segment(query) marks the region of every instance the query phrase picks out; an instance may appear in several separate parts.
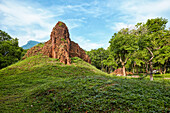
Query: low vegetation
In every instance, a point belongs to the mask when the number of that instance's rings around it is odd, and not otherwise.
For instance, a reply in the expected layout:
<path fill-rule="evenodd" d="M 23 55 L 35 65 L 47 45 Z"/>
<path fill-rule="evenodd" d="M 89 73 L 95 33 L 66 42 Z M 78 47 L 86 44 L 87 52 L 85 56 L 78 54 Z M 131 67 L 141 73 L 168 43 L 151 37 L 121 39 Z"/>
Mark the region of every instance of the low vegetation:
<path fill-rule="evenodd" d="M 161 79 L 157 79 L 153 81 L 148 81 L 150 80 L 146 78 L 141 80 L 137 79 L 130 79 L 119 77 L 112 76 L 101 71 L 97 69 L 93 66 L 89 64 L 78 58 L 72 58 L 72 65 L 65 65 L 59 62 L 58 59 L 54 59 L 39 55 L 37 56 L 29 57 L 12 65 L 7 67 L 0 70 L 0 112 L 66 112 L 168 112 L 170 109 L 170 80 Z"/>
<path fill-rule="evenodd" d="M 46 44 L 44 43 L 40 43 L 35 46 L 39 47 L 42 47 Z"/>

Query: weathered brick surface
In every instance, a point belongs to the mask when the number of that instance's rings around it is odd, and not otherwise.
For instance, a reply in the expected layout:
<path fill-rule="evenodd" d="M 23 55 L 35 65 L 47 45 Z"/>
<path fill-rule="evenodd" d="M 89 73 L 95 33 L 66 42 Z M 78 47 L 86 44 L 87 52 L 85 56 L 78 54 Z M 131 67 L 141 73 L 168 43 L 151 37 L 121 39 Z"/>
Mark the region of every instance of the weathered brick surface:
<path fill-rule="evenodd" d="M 60 61 L 61 62 L 65 64 L 70 64 L 71 62 L 70 56 L 71 57 L 78 57 L 89 63 L 91 63 L 91 61 L 89 57 L 81 47 L 76 43 L 72 41 L 71 40 L 69 36 L 69 32 L 67 27 L 64 23 L 59 21 L 55 26 L 52 31 L 50 37 L 51 37 L 49 41 L 45 42 L 45 45 L 42 47 L 35 46 L 28 50 L 24 57 L 24 58 L 29 57 L 35 55 L 37 55 L 39 53 L 46 55 L 52 58 L 58 58 Z"/>
<path fill-rule="evenodd" d="M 111 74 L 119 76 L 123 76 L 123 68 L 119 68 L 117 69 L 113 72 Z M 133 73 L 131 72 L 127 72 L 126 70 L 126 75 L 133 75 Z"/>

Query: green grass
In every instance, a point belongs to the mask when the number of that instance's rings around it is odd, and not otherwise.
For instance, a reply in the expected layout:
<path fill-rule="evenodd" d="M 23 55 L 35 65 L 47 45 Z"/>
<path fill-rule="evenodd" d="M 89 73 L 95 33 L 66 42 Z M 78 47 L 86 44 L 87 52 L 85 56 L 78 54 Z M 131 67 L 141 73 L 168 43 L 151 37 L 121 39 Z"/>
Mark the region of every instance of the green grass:
<path fill-rule="evenodd" d="M 170 81 L 166 80 L 158 79 L 152 82 L 147 79 L 140 80 L 138 79 L 128 79 L 121 77 L 115 77 L 107 74 L 97 69 L 93 66 L 85 62 L 78 58 L 72 58 L 72 65 L 65 65 L 61 63 L 56 59 L 45 57 L 40 55 L 31 57 L 12 65 L 0 70 L 0 112 L 18 112 L 16 113 L 25 112 L 66 112 L 131 112 L 168 112 L 170 109 Z"/>
<path fill-rule="evenodd" d="M 59 23 L 59 26 L 62 26 L 62 23 Z"/>
<path fill-rule="evenodd" d="M 166 73 L 168 74 L 154 74 L 153 76 L 157 78 L 170 78 L 170 73 Z"/>
<path fill-rule="evenodd" d="M 66 44 L 67 41 L 63 38 L 61 38 L 61 41 L 64 41 Z"/>
<path fill-rule="evenodd" d="M 44 43 L 40 43 L 34 46 L 41 47 L 42 47 L 46 44 Z"/>

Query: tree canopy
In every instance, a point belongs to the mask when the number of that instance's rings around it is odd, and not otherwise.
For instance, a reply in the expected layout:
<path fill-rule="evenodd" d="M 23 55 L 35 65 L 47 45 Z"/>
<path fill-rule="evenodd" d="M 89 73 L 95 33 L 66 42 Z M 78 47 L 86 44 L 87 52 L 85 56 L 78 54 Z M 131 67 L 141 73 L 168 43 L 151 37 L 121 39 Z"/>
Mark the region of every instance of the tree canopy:
<path fill-rule="evenodd" d="M 92 65 L 95 65 L 98 69 L 109 68 L 104 70 L 109 70 L 109 71 L 120 67 L 123 68 L 123 74 L 125 77 L 127 68 L 134 73 L 142 72 L 148 74 L 150 73 L 150 80 L 154 80 L 152 75 L 153 69 L 157 69 L 161 73 L 166 73 L 167 69 L 169 69 L 170 61 L 170 29 L 166 29 L 166 25 L 168 21 L 167 19 L 160 18 L 157 18 L 153 19 L 148 19 L 146 23 L 137 23 L 133 29 L 125 28 L 122 29 L 113 35 L 109 42 L 111 44 L 110 45 L 106 51 L 102 48 L 97 49 L 93 50 L 87 52 L 90 57 L 92 60 Z"/>
<path fill-rule="evenodd" d="M 18 46 L 18 40 L 17 38 L 13 38 L 5 32 L 4 31 L 0 30 L 0 69 L 5 67 L 11 64 L 16 62 L 21 59 L 21 55 L 23 51 L 23 49 L 22 48 Z"/>

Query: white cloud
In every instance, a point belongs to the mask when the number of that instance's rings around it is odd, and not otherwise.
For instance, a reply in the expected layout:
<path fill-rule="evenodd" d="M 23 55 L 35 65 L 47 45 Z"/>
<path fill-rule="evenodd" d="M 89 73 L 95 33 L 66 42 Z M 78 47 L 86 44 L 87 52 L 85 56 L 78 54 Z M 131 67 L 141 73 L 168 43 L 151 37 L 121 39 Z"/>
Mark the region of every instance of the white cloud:
<path fill-rule="evenodd" d="M 66 24 L 69 29 L 70 30 L 81 26 L 83 24 L 81 23 L 86 23 L 85 18 L 80 18 L 78 19 L 67 19 L 63 20 Z"/>
<path fill-rule="evenodd" d="M 158 0 L 152 1 L 146 0 L 138 1 L 134 0 L 130 0 L 129 2 L 126 1 L 125 3 L 124 1 L 121 8 L 125 9 L 126 13 L 127 12 L 133 13 L 132 12 L 140 14 L 157 14 L 161 13 L 170 9 L 169 4 L 170 4 L 170 0 Z"/>
<path fill-rule="evenodd" d="M 144 23 L 149 19 L 160 17 L 162 17 L 170 20 L 170 16 L 169 13 L 170 9 L 169 4 L 170 4 L 170 0 L 154 0 L 156 1 L 150 0 L 124 0 L 114 9 L 117 9 L 119 14 L 115 18 L 117 17 L 116 21 L 109 19 L 107 20 L 109 24 L 106 26 L 110 26 L 111 29 L 115 31 L 119 31 L 122 28 L 132 27 L 133 29 L 134 25 L 135 25 L 140 22 L 144 22 Z M 111 5 L 110 6 L 114 4 L 113 2 L 109 1 L 107 2 Z M 170 24 L 168 24 L 168 27 L 170 27 Z"/>
<path fill-rule="evenodd" d="M 7 31 L 9 31 L 11 30 L 16 32 L 9 34 L 15 37 L 19 38 L 19 44 L 20 46 L 25 44 L 28 40 L 38 40 L 38 41 L 48 36 L 50 36 L 50 30 L 52 29 L 52 25 L 54 25 L 46 20 L 53 18 L 55 16 L 49 12 L 39 8 L 34 8 L 30 6 L 29 6 L 25 3 L 14 1 L 8 2 L 10 1 L 2 1 L 0 4 L 0 14 L 4 16 L 1 18 L 0 24 L 7 27 L 8 28 Z M 24 33 L 21 33 L 22 32 Z"/>
<path fill-rule="evenodd" d="M 1 29 L 4 30 L 14 37 L 18 37 L 19 39 L 20 46 L 24 44 L 29 40 L 45 41 L 49 39 L 51 31 L 57 21 L 61 20 L 61 21 L 65 22 L 69 29 L 71 31 L 76 28 L 86 27 L 86 24 L 90 23 L 90 21 L 94 21 L 98 18 L 105 23 L 104 27 L 94 33 L 89 32 L 82 34 L 82 37 L 74 37 L 72 38 L 79 42 L 81 47 L 88 50 L 93 49 L 100 47 L 106 47 L 108 41 L 103 41 L 103 42 L 99 40 L 99 36 L 102 37 L 108 37 L 112 38 L 109 35 L 110 30 L 106 28 L 111 28 L 112 31 L 118 31 L 123 28 L 127 27 L 132 28 L 138 22 L 146 22 L 147 19 L 159 17 L 164 17 L 170 20 L 170 16 L 169 13 L 170 9 L 169 4 L 170 4 L 170 0 L 139 0 L 140 1 L 134 0 L 106 0 L 104 1 L 96 0 L 89 2 L 83 2 L 79 4 L 74 5 L 66 4 L 68 5 L 62 4 L 52 4 L 48 7 L 42 5 L 38 3 L 39 4 L 28 3 L 28 1 L 23 1 L 21 2 L 14 0 L 9 1 L 5 0 L 1 0 L 0 5 L 0 20 L 1 18 L 0 25 Z M 91 38 L 85 39 L 84 37 L 86 36 Z M 96 39 L 96 42 L 90 40 L 92 39 Z M 95 26 L 93 22 L 91 23 Z M 106 38 L 100 40 L 106 39 Z M 77 34 L 72 34 L 75 35 Z"/>
<path fill-rule="evenodd" d="M 54 16 L 55 15 L 50 14 L 47 11 L 34 8 L 30 6 L 28 6 L 25 4 L 23 4 L 19 2 L 16 3 L 16 2 L 3 1 L 0 5 L 0 11 L 5 17 L 4 22 L 6 25 L 10 25 L 14 26 L 15 25 L 19 26 L 28 25 L 36 23 L 37 25 L 37 23 L 41 25 L 42 26 L 47 25 L 47 24 L 44 20 Z"/>
<path fill-rule="evenodd" d="M 60 20 L 58 16 L 60 16 L 64 14 L 65 10 L 64 10 L 60 7 L 61 8 L 58 7 L 56 11 L 55 9 L 55 13 L 51 11 L 51 9 L 52 7 L 48 9 L 44 9 L 40 7 L 33 6 L 32 4 L 28 5 L 29 3 L 24 2 L 12 1 L 8 1 L 2 0 L 4 1 L 0 2 L 0 15 L 4 15 L 0 17 L 1 20 L 0 23 L 2 27 L 1 27 L 13 37 L 15 37 L 19 38 L 19 45 L 21 46 L 27 43 L 27 41 L 31 40 L 42 41 L 47 41 L 49 38 L 46 37 L 49 37 L 53 27 L 55 26 L 56 22 Z M 79 27 L 81 22 L 84 22 L 84 18 L 80 19 L 68 19 L 64 20 L 69 28 L 70 30 L 74 28 Z M 14 31 L 15 32 L 11 32 L 10 34 L 10 31 Z M 63 6 L 62 6 L 63 8 L 65 7 Z"/>
<path fill-rule="evenodd" d="M 107 45 L 103 44 L 105 43 L 96 43 L 98 42 L 94 43 L 96 42 L 92 42 L 88 39 L 83 38 L 85 37 L 79 36 L 72 36 L 72 41 L 73 41 L 79 44 L 80 47 L 88 51 L 92 49 L 96 49 Z"/>
<path fill-rule="evenodd" d="M 129 1 L 130 0 L 122 2 L 122 4 L 120 8 L 121 12 L 124 14 L 129 16 L 126 21 L 130 23 L 136 24 L 138 22 L 146 22 L 148 18 L 149 19 L 159 17 L 163 17 L 167 15 L 166 13 L 165 15 L 165 13 L 170 11 L 170 6 L 169 8 L 170 0 L 156 0 L 154 1 L 144 0 L 140 1 L 132 0 Z"/>
<path fill-rule="evenodd" d="M 110 28 L 114 30 L 114 31 L 118 31 L 122 29 L 123 28 L 128 28 L 133 29 L 134 27 L 134 25 L 132 24 L 127 24 L 120 22 L 121 23 L 116 23 Z"/>

